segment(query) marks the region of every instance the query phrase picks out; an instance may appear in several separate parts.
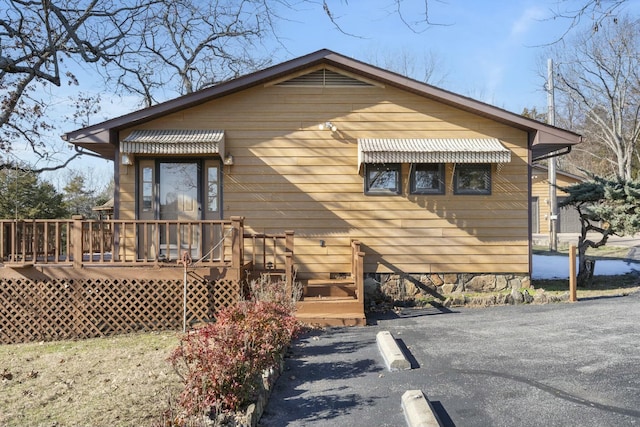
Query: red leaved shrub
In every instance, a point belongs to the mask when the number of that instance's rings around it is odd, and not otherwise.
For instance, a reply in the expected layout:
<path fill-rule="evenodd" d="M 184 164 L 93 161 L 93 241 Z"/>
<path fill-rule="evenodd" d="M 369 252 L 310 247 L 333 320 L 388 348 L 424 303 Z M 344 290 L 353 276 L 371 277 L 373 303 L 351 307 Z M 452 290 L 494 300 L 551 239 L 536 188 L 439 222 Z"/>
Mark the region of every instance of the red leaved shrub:
<path fill-rule="evenodd" d="M 248 404 L 254 399 L 259 388 L 263 371 L 279 364 L 284 352 L 299 329 L 299 324 L 289 309 L 277 303 L 260 301 L 244 301 L 219 311 L 216 322 L 185 334 L 182 338 L 180 345 L 171 355 L 169 360 L 185 382 L 185 387 L 179 398 L 179 403 L 187 415 L 219 413 L 236 411 Z"/>

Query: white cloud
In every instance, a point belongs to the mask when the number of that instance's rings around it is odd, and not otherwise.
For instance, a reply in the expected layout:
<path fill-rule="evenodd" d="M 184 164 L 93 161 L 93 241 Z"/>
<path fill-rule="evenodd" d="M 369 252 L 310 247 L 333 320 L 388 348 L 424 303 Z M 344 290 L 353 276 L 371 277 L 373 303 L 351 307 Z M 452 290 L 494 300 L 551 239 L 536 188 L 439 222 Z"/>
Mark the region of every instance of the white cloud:
<path fill-rule="evenodd" d="M 546 17 L 546 13 L 544 9 L 537 6 L 532 6 L 534 7 L 527 8 L 520 16 L 511 26 L 510 37 L 515 37 L 520 36 L 528 32 L 533 25 Z"/>

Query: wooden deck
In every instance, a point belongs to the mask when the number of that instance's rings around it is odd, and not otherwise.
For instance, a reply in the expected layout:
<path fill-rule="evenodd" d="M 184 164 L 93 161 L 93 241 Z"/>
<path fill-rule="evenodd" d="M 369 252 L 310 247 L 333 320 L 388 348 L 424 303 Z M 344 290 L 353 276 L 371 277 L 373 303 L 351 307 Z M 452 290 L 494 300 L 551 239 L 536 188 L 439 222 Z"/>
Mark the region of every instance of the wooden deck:
<path fill-rule="evenodd" d="M 77 277 L 102 275 L 122 278 L 158 275 L 157 269 L 184 267 L 184 263 L 205 270 L 212 280 L 229 280 L 240 283 L 265 274 L 283 279 L 292 293 L 295 274 L 294 255 L 294 231 L 277 234 L 253 234 L 244 232 L 244 217 L 234 217 L 227 221 L 175 221 L 89 220 L 76 216 L 69 220 L 0 220 L 0 261 L 2 266 L 14 273 L 5 272 L 4 277 L 16 276 L 61 277 L 77 281 Z M 353 241 L 351 245 L 351 275 L 343 279 L 312 279 L 301 281 L 303 292 L 297 307 L 297 317 L 305 323 L 323 326 L 347 326 L 366 325 L 364 310 L 363 257 L 359 242 Z"/>

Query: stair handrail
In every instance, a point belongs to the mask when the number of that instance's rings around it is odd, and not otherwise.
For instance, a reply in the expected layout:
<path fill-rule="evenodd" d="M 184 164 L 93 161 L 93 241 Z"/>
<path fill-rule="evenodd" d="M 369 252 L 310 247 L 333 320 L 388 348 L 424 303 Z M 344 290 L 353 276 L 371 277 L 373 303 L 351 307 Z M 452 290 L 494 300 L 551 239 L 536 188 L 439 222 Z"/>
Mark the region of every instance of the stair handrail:
<path fill-rule="evenodd" d="M 351 244 L 352 252 L 352 260 L 351 264 L 352 270 L 352 277 L 356 286 L 356 292 L 357 300 L 362 303 L 364 309 L 364 259 L 365 253 L 361 249 L 361 243 L 357 240 L 352 240 Z"/>

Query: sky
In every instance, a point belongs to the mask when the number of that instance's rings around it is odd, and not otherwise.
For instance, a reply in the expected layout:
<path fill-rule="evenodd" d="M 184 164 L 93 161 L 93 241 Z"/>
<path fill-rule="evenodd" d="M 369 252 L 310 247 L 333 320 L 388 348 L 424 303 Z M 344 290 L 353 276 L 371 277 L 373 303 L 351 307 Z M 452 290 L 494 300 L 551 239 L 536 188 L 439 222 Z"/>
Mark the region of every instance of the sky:
<path fill-rule="evenodd" d="M 283 50 L 277 62 L 325 48 L 371 63 L 378 57 L 378 65 L 384 67 L 384 59 L 406 53 L 419 63 L 424 56 L 433 55 L 437 60 L 436 81 L 428 82 L 445 89 L 519 113 L 525 108 L 537 107 L 539 111 L 546 109 L 546 93 L 544 88 L 546 76 L 546 52 L 550 44 L 560 39 L 570 26 L 570 21 L 563 19 L 552 19 L 555 11 L 583 4 L 585 0 L 428 0 L 430 20 L 434 25 L 415 25 L 417 32 L 410 29 L 394 12 L 394 0 L 327 1 L 334 15 L 345 30 L 356 36 L 349 36 L 335 30 L 330 21 L 322 16 L 317 7 L 294 18 L 282 28 L 287 37 L 286 42 L 288 52 Z M 407 22 L 417 21 L 424 14 L 424 1 L 405 0 L 403 4 L 414 7 L 403 10 Z M 640 14 L 640 1 L 630 0 L 626 10 Z M 587 25 L 592 24 L 588 18 L 582 22 Z M 414 78 L 421 79 L 419 71 Z"/>
<path fill-rule="evenodd" d="M 385 68 L 402 58 L 410 63 L 411 77 L 423 80 L 426 58 L 435 58 L 435 66 L 430 83 L 447 90 L 463 95 L 518 113 L 534 107 L 543 113 L 546 109 L 547 95 L 545 91 L 546 61 L 545 52 L 550 44 L 557 41 L 569 29 L 570 21 L 552 18 L 556 10 L 582 4 L 585 0 L 428 0 L 430 25 L 416 23 L 424 14 L 425 0 L 403 0 L 403 15 L 411 27 L 404 23 L 394 11 L 394 0 L 326 0 L 334 17 L 344 31 L 339 31 L 323 13 L 321 1 L 299 2 L 295 12 L 286 11 L 285 20 L 278 23 L 277 30 L 281 38 L 281 43 L 266 46 L 269 51 L 274 50 L 273 65 L 324 48 Z M 103 103 L 102 110 L 94 119 L 94 123 L 125 114 L 138 107 L 134 99 L 115 99 L 102 92 Z M 89 168 L 99 175 L 112 174 L 112 163 L 84 156 L 72 166 L 82 170 Z M 623 10 L 640 16 L 640 1 L 629 0 Z M 96 91 L 100 85 L 82 78 L 80 90 L 87 92 Z M 65 124 L 64 132 L 76 129 L 77 125 Z M 64 96 L 56 95 L 60 101 L 58 108 L 64 108 Z M 592 25 L 587 16 L 581 24 Z"/>
<path fill-rule="evenodd" d="M 338 4 L 333 11 L 343 27 L 359 37 L 345 35 L 334 29 L 329 21 L 322 16 L 310 16 L 303 22 L 290 22 L 286 32 L 293 36 L 286 43 L 293 57 L 324 48 L 367 62 L 374 62 L 383 67 L 395 55 L 412 57 L 418 64 L 414 78 L 421 79 L 420 69 L 424 69 L 422 58 L 431 55 L 436 58 L 438 67 L 434 72 L 436 80 L 429 82 L 445 89 L 518 112 L 525 106 L 529 107 L 544 102 L 543 81 L 537 74 L 536 60 L 542 50 L 534 46 L 550 42 L 542 28 L 549 26 L 540 20 L 550 14 L 539 1 L 469 1 L 429 2 L 430 20 L 436 24 L 428 27 L 417 23 L 413 32 L 389 7 L 391 0 L 368 0 L 364 8 L 363 1 Z M 416 20 L 423 11 L 421 1 L 412 1 L 418 9 L 406 11 L 407 20 Z"/>

